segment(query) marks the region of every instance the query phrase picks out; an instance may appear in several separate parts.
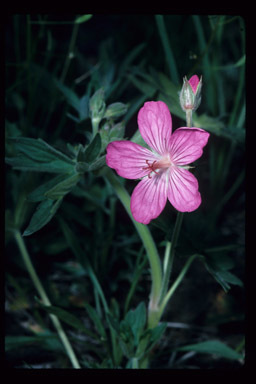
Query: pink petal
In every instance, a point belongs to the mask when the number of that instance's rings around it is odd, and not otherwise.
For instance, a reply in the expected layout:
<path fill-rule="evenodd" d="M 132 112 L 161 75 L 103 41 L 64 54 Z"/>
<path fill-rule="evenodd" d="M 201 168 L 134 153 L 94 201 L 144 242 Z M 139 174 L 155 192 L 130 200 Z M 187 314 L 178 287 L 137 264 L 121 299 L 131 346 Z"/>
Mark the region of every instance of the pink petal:
<path fill-rule="evenodd" d="M 188 82 L 189 82 L 190 85 L 194 94 L 196 93 L 199 82 L 199 79 L 197 75 L 193 75 Z"/>
<path fill-rule="evenodd" d="M 168 143 L 171 136 L 172 130 L 172 121 L 170 112 L 167 106 L 164 102 L 160 101 L 155 102 L 151 101 L 145 103 L 138 113 L 138 124 L 140 132 L 142 136 L 146 143 L 158 153 L 164 155 L 168 150 Z"/>
<path fill-rule="evenodd" d="M 140 178 L 148 174 L 150 172 L 145 169 L 142 169 L 147 167 L 146 159 L 151 163 L 158 159 L 151 151 L 135 143 L 128 141 L 121 140 L 123 141 L 115 141 L 108 144 L 107 149 L 106 162 L 109 167 L 115 169 L 118 174 L 123 177 L 129 179 L 135 179 Z"/>
<path fill-rule="evenodd" d="M 170 202 L 178 211 L 185 212 L 190 212 L 196 210 L 200 206 L 201 202 L 201 196 L 198 190 L 198 182 L 194 175 L 186 169 L 173 166 L 170 168 L 169 175 L 168 194 L 168 198 Z"/>
<path fill-rule="evenodd" d="M 144 224 L 148 224 L 151 220 L 159 216 L 164 208 L 167 201 L 168 180 L 166 171 L 162 171 L 157 174 L 153 174 L 151 178 L 145 177 L 135 188 L 132 194 L 131 199 L 131 205 L 130 205 L 132 214 L 135 220 L 139 222 Z"/>
<path fill-rule="evenodd" d="M 169 145 L 171 159 L 175 165 L 184 165 L 189 164 L 197 159 L 202 156 L 203 152 L 203 147 L 207 144 L 210 134 L 204 130 L 199 128 L 194 128 L 182 127 L 176 130 L 175 130 L 171 137 Z"/>

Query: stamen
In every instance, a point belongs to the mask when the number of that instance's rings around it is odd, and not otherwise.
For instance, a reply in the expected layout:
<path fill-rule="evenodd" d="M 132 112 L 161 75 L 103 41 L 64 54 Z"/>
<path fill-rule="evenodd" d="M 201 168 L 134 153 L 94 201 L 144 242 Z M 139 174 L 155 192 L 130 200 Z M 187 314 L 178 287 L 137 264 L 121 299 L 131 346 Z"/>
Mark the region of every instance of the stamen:
<path fill-rule="evenodd" d="M 144 170 L 149 170 L 148 177 L 149 178 L 151 179 L 153 177 L 149 174 L 153 171 L 155 174 L 159 174 L 159 172 L 156 172 L 155 168 L 156 170 L 158 167 L 158 166 L 154 164 L 158 162 L 155 159 L 151 165 L 150 166 L 149 160 L 146 160 L 147 165 L 149 166 L 141 168 Z"/>
<path fill-rule="evenodd" d="M 151 173 L 154 172 L 154 173 L 159 175 L 160 173 L 155 170 L 160 169 L 166 169 L 173 165 L 172 164 L 172 163 L 169 157 L 169 155 L 158 160 L 154 160 L 150 165 L 150 160 L 146 160 L 147 167 L 143 167 L 142 169 L 144 170 L 148 170 L 148 177 L 151 178 L 152 178 Z"/>

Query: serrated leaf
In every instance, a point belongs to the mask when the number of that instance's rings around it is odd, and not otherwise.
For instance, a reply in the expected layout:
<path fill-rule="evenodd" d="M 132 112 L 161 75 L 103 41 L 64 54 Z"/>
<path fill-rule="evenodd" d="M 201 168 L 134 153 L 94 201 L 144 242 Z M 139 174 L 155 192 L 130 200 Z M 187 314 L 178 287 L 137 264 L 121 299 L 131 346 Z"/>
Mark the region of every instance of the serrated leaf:
<path fill-rule="evenodd" d="M 204 353 L 215 354 L 221 357 L 222 357 L 235 360 L 242 359 L 242 355 L 240 354 L 236 351 L 225 344 L 217 340 L 211 340 L 209 341 L 202 342 L 195 344 L 193 344 L 177 348 L 178 351 L 194 351 L 200 353 Z"/>
<path fill-rule="evenodd" d="M 98 132 L 92 141 L 88 146 L 85 151 L 84 156 L 85 162 L 90 163 L 91 163 L 96 159 L 100 152 L 101 148 L 101 138 L 99 133 Z"/>
<path fill-rule="evenodd" d="M 28 236 L 36 232 L 45 226 L 53 217 L 57 211 L 62 202 L 62 198 L 56 201 L 49 199 L 42 201 L 38 206 L 35 212 L 32 217 L 28 226 L 25 231 L 24 230 L 23 236 Z"/>

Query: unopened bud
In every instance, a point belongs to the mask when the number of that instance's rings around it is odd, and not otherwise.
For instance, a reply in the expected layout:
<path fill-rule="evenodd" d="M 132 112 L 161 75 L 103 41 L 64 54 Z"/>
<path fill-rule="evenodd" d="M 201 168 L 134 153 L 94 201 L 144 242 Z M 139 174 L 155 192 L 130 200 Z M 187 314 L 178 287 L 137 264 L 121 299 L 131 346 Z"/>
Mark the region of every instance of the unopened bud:
<path fill-rule="evenodd" d="M 183 86 L 180 93 L 180 104 L 183 110 L 185 111 L 189 109 L 194 111 L 198 108 L 199 104 L 200 106 L 201 98 L 202 76 L 199 81 L 199 79 L 197 75 L 193 75 L 188 81 L 186 77 L 184 77 L 183 82 Z"/>
<path fill-rule="evenodd" d="M 104 91 L 101 87 L 100 89 L 96 91 L 92 97 L 91 97 L 89 102 L 91 117 L 94 121 L 95 120 L 101 121 L 104 115 L 106 106 L 104 99 Z"/>
<path fill-rule="evenodd" d="M 117 118 L 123 115 L 127 112 L 128 107 L 126 104 L 119 102 L 115 102 L 117 103 L 110 104 L 106 109 L 104 117 L 107 118 Z"/>

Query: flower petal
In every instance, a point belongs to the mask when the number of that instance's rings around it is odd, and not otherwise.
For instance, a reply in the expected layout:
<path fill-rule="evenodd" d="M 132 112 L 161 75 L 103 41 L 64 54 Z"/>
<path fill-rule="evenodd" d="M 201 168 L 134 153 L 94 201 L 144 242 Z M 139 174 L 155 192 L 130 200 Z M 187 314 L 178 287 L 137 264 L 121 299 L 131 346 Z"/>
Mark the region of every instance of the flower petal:
<path fill-rule="evenodd" d="M 194 94 L 196 93 L 199 82 L 199 79 L 197 75 L 193 75 L 188 82 L 189 82 L 190 85 Z"/>
<path fill-rule="evenodd" d="M 198 190 L 198 182 L 194 175 L 186 169 L 173 166 L 169 171 L 168 197 L 170 202 L 178 211 L 185 212 L 190 212 L 196 210 L 200 206 L 201 202 L 201 196 Z"/>
<path fill-rule="evenodd" d="M 131 199 L 131 205 L 130 205 L 132 214 L 135 220 L 139 222 L 144 224 L 148 224 L 151 220 L 159 216 L 164 208 L 167 201 L 168 179 L 168 174 L 165 169 L 156 174 L 152 175 L 152 178 L 145 177 L 135 188 L 132 194 Z"/>
<path fill-rule="evenodd" d="M 171 159 L 175 165 L 184 165 L 189 164 L 197 159 L 202 156 L 203 152 L 203 147 L 207 144 L 210 134 L 204 130 L 199 128 L 191 127 L 193 128 L 182 127 L 176 130 L 175 130 L 171 137 L 169 144 Z"/>
<path fill-rule="evenodd" d="M 108 144 L 107 149 L 106 162 L 109 167 L 115 169 L 118 174 L 123 177 L 129 179 L 135 179 L 140 178 L 148 174 L 150 172 L 145 169 L 142 169 L 147 167 L 146 159 L 151 163 L 158 159 L 151 151 L 135 143 L 128 141 L 122 140 L 120 141 L 114 141 Z"/>
<path fill-rule="evenodd" d="M 168 144 L 171 136 L 172 130 L 172 121 L 170 112 L 167 106 L 164 102 L 160 101 L 155 102 L 151 101 L 145 103 L 138 113 L 138 124 L 140 132 L 142 136 L 146 143 L 158 153 L 163 155 L 167 153 L 168 149 Z"/>

